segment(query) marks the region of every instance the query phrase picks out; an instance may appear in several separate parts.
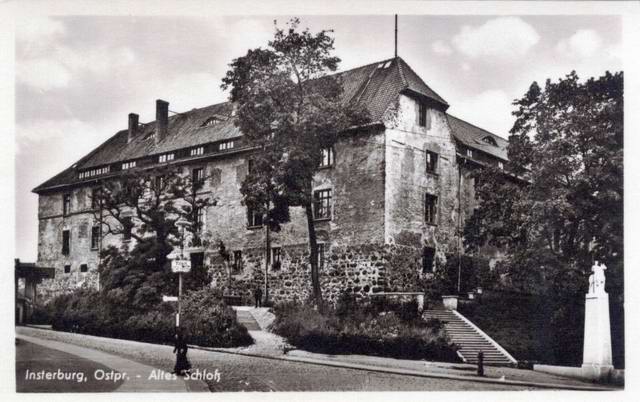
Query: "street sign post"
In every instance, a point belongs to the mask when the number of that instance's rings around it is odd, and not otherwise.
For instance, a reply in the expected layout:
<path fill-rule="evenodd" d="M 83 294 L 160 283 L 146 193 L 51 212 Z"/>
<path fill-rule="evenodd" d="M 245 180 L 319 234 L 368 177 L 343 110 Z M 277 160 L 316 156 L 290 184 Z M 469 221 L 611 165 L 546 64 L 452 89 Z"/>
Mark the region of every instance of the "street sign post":
<path fill-rule="evenodd" d="M 174 260 L 171 262 L 171 266 L 172 272 L 177 273 L 186 273 L 190 272 L 191 268 L 191 261 L 187 260 Z"/>

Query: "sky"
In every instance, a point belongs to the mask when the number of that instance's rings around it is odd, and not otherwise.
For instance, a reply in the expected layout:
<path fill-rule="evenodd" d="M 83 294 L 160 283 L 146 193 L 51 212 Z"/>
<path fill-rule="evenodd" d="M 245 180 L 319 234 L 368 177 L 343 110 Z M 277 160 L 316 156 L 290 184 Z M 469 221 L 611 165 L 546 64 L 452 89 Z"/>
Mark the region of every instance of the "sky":
<path fill-rule="evenodd" d="M 281 27 L 292 16 L 279 15 L 254 17 L 92 16 L 33 17 L 19 21 L 15 28 L 15 117 L 16 147 L 15 158 L 16 256 L 25 262 L 37 259 L 37 198 L 32 189 L 69 166 L 127 125 L 127 113 L 139 113 L 141 123 L 154 120 L 156 98 L 167 100 L 171 111 L 180 112 L 224 101 L 227 97 L 220 84 L 230 62 L 251 48 L 264 47 L 273 34 L 275 19 Z M 449 113 L 506 138 L 513 123 L 511 102 L 523 96 L 532 81 L 556 80 L 574 70 L 584 78 L 622 70 L 622 26 L 620 17 L 612 15 L 552 16 L 471 16 L 399 15 L 398 53 L 426 83 L 450 104 Z M 302 26 L 314 31 L 333 29 L 336 55 L 342 59 L 340 70 L 348 69 L 394 56 L 393 16 L 300 16 Z"/>

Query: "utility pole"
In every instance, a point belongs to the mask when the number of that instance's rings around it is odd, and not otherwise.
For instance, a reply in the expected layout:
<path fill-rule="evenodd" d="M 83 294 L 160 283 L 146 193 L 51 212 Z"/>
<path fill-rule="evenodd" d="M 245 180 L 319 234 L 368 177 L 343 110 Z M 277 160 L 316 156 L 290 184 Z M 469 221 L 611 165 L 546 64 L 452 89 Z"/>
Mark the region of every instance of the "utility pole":
<path fill-rule="evenodd" d="M 270 232 L 269 217 L 268 210 L 269 212 L 270 203 L 267 203 L 267 212 L 265 221 L 265 246 L 266 250 L 265 257 L 265 268 L 264 272 L 265 278 L 265 304 L 267 304 L 269 299 L 268 272 L 268 269 L 270 261 Z"/>

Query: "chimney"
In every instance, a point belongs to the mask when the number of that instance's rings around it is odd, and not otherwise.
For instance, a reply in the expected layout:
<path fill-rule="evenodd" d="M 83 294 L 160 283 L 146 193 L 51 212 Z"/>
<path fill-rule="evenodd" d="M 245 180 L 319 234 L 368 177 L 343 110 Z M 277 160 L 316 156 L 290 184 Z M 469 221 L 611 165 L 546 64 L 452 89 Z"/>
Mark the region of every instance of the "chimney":
<path fill-rule="evenodd" d="M 156 102 L 156 125 L 155 138 L 156 144 L 163 140 L 167 136 L 168 120 L 168 111 L 169 103 L 163 100 L 159 99 Z"/>
<path fill-rule="evenodd" d="M 129 143 L 134 139 L 137 134 L 138 129 L 139 125 L 139 115 L 134 113 L 130 113 L 128 116 L 128 143 Z"/>

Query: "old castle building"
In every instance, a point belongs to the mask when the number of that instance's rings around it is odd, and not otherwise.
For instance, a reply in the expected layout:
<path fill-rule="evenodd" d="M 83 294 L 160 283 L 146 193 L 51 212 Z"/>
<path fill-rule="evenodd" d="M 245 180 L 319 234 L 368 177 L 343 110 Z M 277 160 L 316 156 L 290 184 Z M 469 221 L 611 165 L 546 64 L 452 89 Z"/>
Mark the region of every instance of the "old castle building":
<path fill-rule="evenodd" d="M 432 272 L 437 263 L 459 250 L 461 227 L 474 206 L 474 183 L 470 175 L 474 168 L 487 164 L 501 165 L 506 162 L 506 140 L 446 113 L 449 104 L 435 92 L 399 57 L 339 73 L 344 89 L 344 101 L 361 103 L 370 111 L 374 123 L 341 136 L 333 149 L 326 150 L 322 168 L 315 178 L 314 188 L 317 237 L 320 243 L 321 282 L 325 297 L 334 300 L 344 290 L 363 295 L 384 291 L 409 291 L 417 289 L 419 278 Z M 91 192 L 99 183 L 129 169 L 141 169 L 161 164 L 179 165 L 184 173 L 208 178 L 198 193 L 218 200 L 203 213 L 204 231 L 214 240 L 223 240 L 232 257 L 230 270 L 225 268 L 215 245 L 207 246 L 200 259 L 212 272 L 215 286 L 224 286 L 226 293 L 248 297 L 251 289 L 265 281 L 265 231 L 257 218 L 241 204 L 240 186 L 247 173 L 251 152 L 234 122 L 233 104 L 223 103 L 169 116 L 167 101 L 157 100 L 156 121 L 141 125 L 136 114 L 129 115 L 129 125 L 70 167 L 34 189 L 39 196 L 38 264 L 56 268 L 55 278 L 41 287 L 52 294 L 84 283 L 98 287 L 99 250 L 111 244 L 120 246 L 126 240 L 122 236 L 104 235 L 94 219 Z M 293 208 L 290 221 L 279 233 L 272 233 L 267 271 L 271 299 L 278 300 L 297 298 L 304 300 L 310 293 L 306 220 L 301 208 Z"/>

